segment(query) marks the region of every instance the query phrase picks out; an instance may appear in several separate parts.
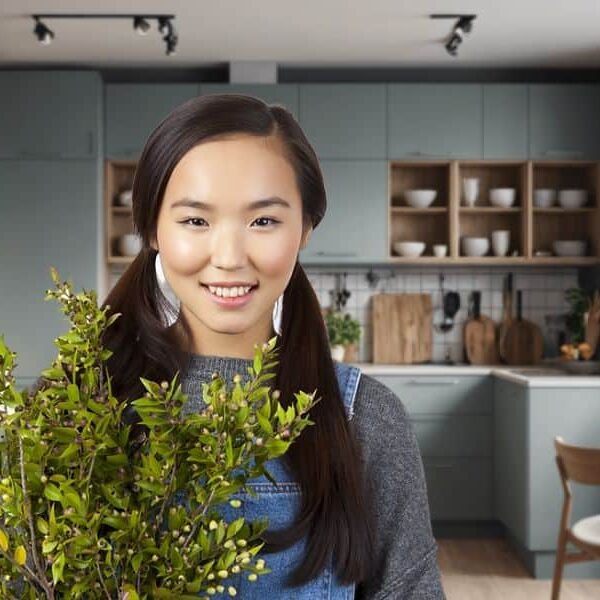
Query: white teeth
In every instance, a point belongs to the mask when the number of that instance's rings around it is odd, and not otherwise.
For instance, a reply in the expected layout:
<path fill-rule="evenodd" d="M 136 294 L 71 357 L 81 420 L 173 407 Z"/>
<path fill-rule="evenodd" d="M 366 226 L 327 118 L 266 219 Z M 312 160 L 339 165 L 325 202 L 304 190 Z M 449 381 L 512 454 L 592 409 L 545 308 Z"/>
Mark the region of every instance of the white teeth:
<path fill-rule="evenodd" d="M 211 293 L 220 297 L 236 297 L 241 296 L 247 294 L 250 290 L 252 286 L 244 287 L 222 287 L 208 286 Z"/>

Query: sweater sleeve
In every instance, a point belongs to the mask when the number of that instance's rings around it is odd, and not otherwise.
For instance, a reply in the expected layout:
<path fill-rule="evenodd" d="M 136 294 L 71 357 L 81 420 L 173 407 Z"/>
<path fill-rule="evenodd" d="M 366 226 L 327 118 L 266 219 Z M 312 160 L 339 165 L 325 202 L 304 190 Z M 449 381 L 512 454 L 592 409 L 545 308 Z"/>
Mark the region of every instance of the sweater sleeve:
<path fill-rule="evenodd" d="M 437 544 L 432 532 L 424 469 L 415 434 L 403 403 L 388 387 L 372 377 L 362 374 L 355 401 L 354 416 L 351 422 L 362 447 L 367 480 L 372 496 L 376 530 L 376 568 L 369 578 L 358 585 L 355 598 L 359 600 L 445 600 L 437 559 Z"/>

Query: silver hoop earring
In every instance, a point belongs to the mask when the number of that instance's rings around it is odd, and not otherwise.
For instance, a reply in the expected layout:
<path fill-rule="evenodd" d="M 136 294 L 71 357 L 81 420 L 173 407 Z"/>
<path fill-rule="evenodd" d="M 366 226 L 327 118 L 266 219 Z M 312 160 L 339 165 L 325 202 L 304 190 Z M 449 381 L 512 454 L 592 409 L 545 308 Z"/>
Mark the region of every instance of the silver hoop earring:
<path fill-rule="evenodd" d="M 157 296 L 157 302 L 160 318 L 165 327 L 169 327 L 177 321 L 180 309 L 180 302 L 165 277 L 159 253 L 156 253 L 155 268 L 157 282 L 160 292 Z"/>
<path fill-rule="evenodd" d="M 283 298 L 284 294 L 282 293 L 277 300 L 274 305 L 272 317 L 273 323 L 273 329 L 277 335 L 281 335 L 282 331 L 282 324 L 283 302 Z"/>

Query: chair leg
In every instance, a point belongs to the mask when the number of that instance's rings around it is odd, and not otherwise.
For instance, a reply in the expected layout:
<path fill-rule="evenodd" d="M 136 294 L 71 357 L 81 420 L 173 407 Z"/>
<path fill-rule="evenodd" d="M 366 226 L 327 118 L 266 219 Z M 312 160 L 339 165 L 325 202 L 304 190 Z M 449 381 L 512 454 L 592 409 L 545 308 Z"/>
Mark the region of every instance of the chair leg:
<path fill-rule="evenodd" d="M 560 588 L 561 587 L 565 556 L 566 552 L 567 538 L 565 530 L 561 530 L 559 537 L 555 561 L 555 567 L 553 576 L 552 587 L 551 600 L 559 600 Z"/>

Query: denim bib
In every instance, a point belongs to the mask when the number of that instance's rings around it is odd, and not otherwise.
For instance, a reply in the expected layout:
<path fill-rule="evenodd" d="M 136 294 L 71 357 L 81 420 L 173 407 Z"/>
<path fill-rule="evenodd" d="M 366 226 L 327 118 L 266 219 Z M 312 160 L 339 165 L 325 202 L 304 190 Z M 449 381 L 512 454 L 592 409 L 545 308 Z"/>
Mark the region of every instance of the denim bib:
<path fill-rule="evenodd" d="M 264 558 L 266 566 L 273 571 L 261 576 L 254 582 L 247 581 L 248 572 L 243 571 L 228 578 L 227 585 L 232 585 L 237 589 L 238 597 L 244 600 L 288 600 L 292 597 L 296 600 L 352 600 L 355 595 L 355 584 L 343 586 L 336 578 L 332 554 L 326 566 L 317 577 L 301 587 L 292 588 L 284 586 L 287 575 L 301 562 L 306 544 L 306 538 L 304 538 L 281 552 L 257 555 Z M 285 528 L 291 525 L 301 505 L 301 488 L 291 477 L 281 458 L 266 462 L 267 469 L 278 483 L 277 487 L 264 476 L 252 480 L 247 484 L 256 494 L 255 498 L 244 490 L 234 495 L 242 501 L 242 508 L 234 509 L 227 504 L 220 506 L 218 510 L 224 520 L 230 522 L 242 516 L 248 521 L 254 521 L 261 517 L 269 517 L 269 530 Z M 361 373 L 357 367 L 334 361 L 338 381 L 348 420 L 352 418 L 354 411 L 354 403 Z"/>

